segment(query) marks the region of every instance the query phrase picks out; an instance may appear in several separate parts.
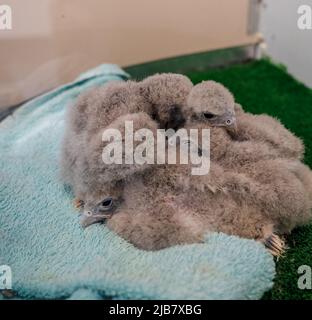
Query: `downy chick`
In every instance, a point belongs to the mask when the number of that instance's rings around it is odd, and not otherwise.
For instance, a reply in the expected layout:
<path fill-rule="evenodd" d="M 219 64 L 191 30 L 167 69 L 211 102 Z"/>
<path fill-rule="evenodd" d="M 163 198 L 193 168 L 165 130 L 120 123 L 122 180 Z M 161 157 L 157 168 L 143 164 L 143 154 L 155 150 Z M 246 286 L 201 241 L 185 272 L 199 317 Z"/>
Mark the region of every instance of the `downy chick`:
<path fill-rule="evenodd" d="M 193 85 L 187 77 L 177 74 L 160 74 L 147 78 L 143 82 L 125 81 L 113 81 L 103 86 L 94 88 L 80 95 L 75 104 L 68 108 L 65 124 L 65 133 L 62 147 L 60 164 L 62 180 L 73 188 L 77 200 L 75 201 L 78 206 L 84 199 L 83 195 L 100 180 L 105 184 L 113 180 L 117 181 L 138 170 L 145 170 L 145 166 L 123 166 L 105 165 L 101 158 L 101 151 L 105 145 L 102 141 L 102 134 L 107 129 L 121 129 L 122 134 L 125 120 L 134 122 L 134 128 L 143 128 L 147 121 L 146 128 L 173 128 L 179 125 L 183 119 L 177 116 L 175 112 L 181 110 L 175 106 L 183 104 Z"/>
<path fill-rule="evenodd" d="M 280 187 L 284 191 L 283 206 L 278 208 L 278 214 L 272 215 L 271 211 L 278 203 L 280 194 L 271 189 L 270 183 L 262 183 L 250 178 L 246 175 L 228 172 L 224 171 L 219 165 L 211 162 L 211 169 L 208 175 L 200 176 L 191 176 L 190 165 L 155 165 L 151 171 L 138 173 L 125 181 L 119 206 L 111 217 L 106 220 L 106 226 L 125 239 L 139 248 L 147 250 L 157 250 L 171 246 L 180 244 L 202 242 L 206 234 L 210 232 L 220 232 L 258 240 L 264 243 L 275 254 L 281 254 L 283 243 L 274 233 L 277 227 L 291 224 L 293 226 L 298 224 L 297 215 L 293 214 L 306 210 L 305 205 L 306 201 L 301 182 L 289 172 L 283 173 L 284 185 Z M 284 210 L 287 210 L 288 216 L 284 216 Z"/>
<path fill-rule="evenodd" d="M 246 141 L 233 140 L 233 133 L 237 133 L 236 129 L 231 131 L 215 127 L 213 120 L 219 117 L 214 110 L 215 100 L 210 98 L 206 91 L 214 92 L 218 89 L 218 93 L 215 97 L 223 97 L 217 101 L 223 105 L 223 111 L 229 106 L 231 111 L 235 103 L 227 89 L 221 85 L 208 81 L 195 86 L 191 92 L 184 112 L 187 116 L 186 128 L 201 129 L 210 128 L 211 134 L 210 144 L 211 154 L 211 159 L 220 165 L 226 170 L 235 173 L 245 175 L 262 185 L 264 201 L 260 209 L 263 210 L 265 206 L 275 222 L 274 230 L 279 233 L 290 232 L 295 226 L 307 223 L 311 220 L 312 196 L 312 174 L 309 168 L 293 157 L 290 151 L 291 147 L 286 151 L 285 145 L 292 146 L 294 151 L 300 143 L 296 143 L 296 138 L 290 133 L 285 133 L 286 129 L 280 125 L 277 130 L 284 138 L 276 148 L 271 138 L 261 138 L 262 129 L 258 130 L 262 117 L 255 118 L 255 129 L 250 129 L 253 120 L 251 115 L 243 120 L 250 121 L 248 128 L 254 133 L 249 135 L 250 140 Z M 246 195 L 254 201 L 257 201 L 258 193 Z M 240 107 L 234 107 L 238 112 L 238 119 L 242 117 Z M 238 132 L 244 132 L 238 120 L 237 122 Z M 266 122 L 276 124 L 276 120 Z M 210 117 L 204 116 L 208 113 Z M 270 137 L 270 131 L 267 136 Z"/>

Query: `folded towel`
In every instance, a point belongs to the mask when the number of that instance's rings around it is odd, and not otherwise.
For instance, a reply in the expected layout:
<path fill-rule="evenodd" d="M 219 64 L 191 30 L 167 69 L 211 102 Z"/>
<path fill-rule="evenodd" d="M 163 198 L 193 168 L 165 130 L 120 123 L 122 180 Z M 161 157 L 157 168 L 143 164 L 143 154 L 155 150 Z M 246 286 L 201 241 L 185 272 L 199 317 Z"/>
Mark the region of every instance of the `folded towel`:
<path fill-rule="evenodd" d="M 271 286 L 275 271 L 273 259 L 266 251 L 262 245 L 254 241 L 216 233 L 208 235 L 204 244 L 178 246 L 155 252 L 148 252 L 137 249 L 110 231 L 103 225 L 94 225 L 84 230 L 79 226 L 79 217 L 72 205 L 72 193 L 64 187 L 59 178 L 58 162 L 60 145 L 64 127 L 64 111 L 79 93 L 92 86 L 105 84 L 107 81 L 127 79 L 128 75 L 115 65 L 102 65 L 83 74 L 75 81 L 28 102 L 0 124 L 0 265 L 9 265 L 12 270 L 12 289 L 17 292 L 18 298 L 34 298 L 105 299 L 109 298 L 132 299 L 140 298 L 147 299 L 259 299 Z"/>

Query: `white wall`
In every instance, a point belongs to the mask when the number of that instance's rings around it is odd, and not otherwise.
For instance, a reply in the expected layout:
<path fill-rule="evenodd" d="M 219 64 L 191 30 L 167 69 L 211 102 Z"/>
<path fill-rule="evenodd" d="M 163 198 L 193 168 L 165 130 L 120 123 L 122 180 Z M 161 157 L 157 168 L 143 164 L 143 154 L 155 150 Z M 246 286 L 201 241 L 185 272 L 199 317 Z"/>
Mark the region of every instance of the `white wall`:
<path fill-rule="evenodd" d="M 297 12 L 299 6 L 304 4 L 312 6 L 312 0 L 263 0 L 260 24 L 260 30 L 263 34 L 268 46 L 268 53 L 275 61 L 283 63 L 288 67 L 288 71 L 298 79 L 305 83 L 312 88 L 312 30 L 299 30 L 297 26 L 297 22 L 300 15 Z"/>
<path fill-rule="evenodd" d="M 5 0 L 4 2 L 12 7 L 12 30 L 0 31 L 0 108 L 19 103 L 44 91 L 71 80 L 84 70 L 104 62 L 116 63 L 123 66 L 145 62 L 152 60 L 227 47 L 256 43 L 258 39 L 256 34 L 247 34 L 249 0 L 148 0 L 26 0 Z"/>

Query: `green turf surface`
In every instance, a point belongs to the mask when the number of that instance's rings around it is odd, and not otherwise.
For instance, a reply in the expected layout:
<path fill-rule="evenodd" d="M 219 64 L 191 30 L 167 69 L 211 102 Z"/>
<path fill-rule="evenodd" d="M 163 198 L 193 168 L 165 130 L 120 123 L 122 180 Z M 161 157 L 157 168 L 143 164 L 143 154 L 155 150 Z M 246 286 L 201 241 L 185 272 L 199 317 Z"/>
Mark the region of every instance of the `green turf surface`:
<path fill-rule="evenodd" d="M 265 113 L 279 118 L 285 126 L 298 136 L 303 139 L 306 147 L 305 161 L 312 169 L 312 91 L 297 81 L 291 76 L 281 67 L 276 66 L 265 60 L 261 60 L 240 65 L 236 65 L 220 69 L 215 69 L 207 71 L 189 73 L 187 74 L 195 84 L 204 80 L 212 79 L 221 82 L 231 90 L 235 96 L 237 102 L 241 104 L 245 110 L 256 114 Z M 298 275 L 297 270 L 300 265 L 308 265 L 312 267 L 312 225 L 305 227 L 299 228 L 292 233 L 287 239 L 289 249 L 284 258 L 280 258 L 277 262 L 277 275 L 273 290 L 264 295 L 264 299 L 312 299 L 312 290 L 299 290 L 297 286 Z"/>

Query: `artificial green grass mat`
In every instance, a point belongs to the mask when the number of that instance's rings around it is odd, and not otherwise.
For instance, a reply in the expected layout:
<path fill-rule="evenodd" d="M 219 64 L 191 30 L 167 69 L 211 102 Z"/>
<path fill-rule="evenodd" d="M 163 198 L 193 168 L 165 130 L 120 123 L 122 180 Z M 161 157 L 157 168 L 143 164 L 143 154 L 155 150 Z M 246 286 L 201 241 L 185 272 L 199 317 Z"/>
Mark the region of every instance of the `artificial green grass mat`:
<path fill-rule="evenodd" d="M 282 68 L 273 64 L 266 60 L 260 60 L 238 65 L 198 72 L 191 72 L 187 74 L 191 79 L 195 83 L 210 79 L 220 82 L 229 88 L 235 96 L 237 102 L 241 104 L 245 110 L 256 114 L 265 113 L 280 119 L 285 126 L 299 137 L 303 139 L 306 147 L 305 161 L 312 169 L 312 90 L 297 81 Z M 299 266 L 304 265 L 312 266 L 312 225 L 295 229 L 292 234 L 287 239 L 287 243 L 289 247 L 285 256 L 277 261 L 277 274 L 274 287 L 271 291 L 265 294 L 264 299 L 312 299 L 312 290 L 302 290 L 298 289 L 297 283 L 299 275 L 297 271 Z"/>

